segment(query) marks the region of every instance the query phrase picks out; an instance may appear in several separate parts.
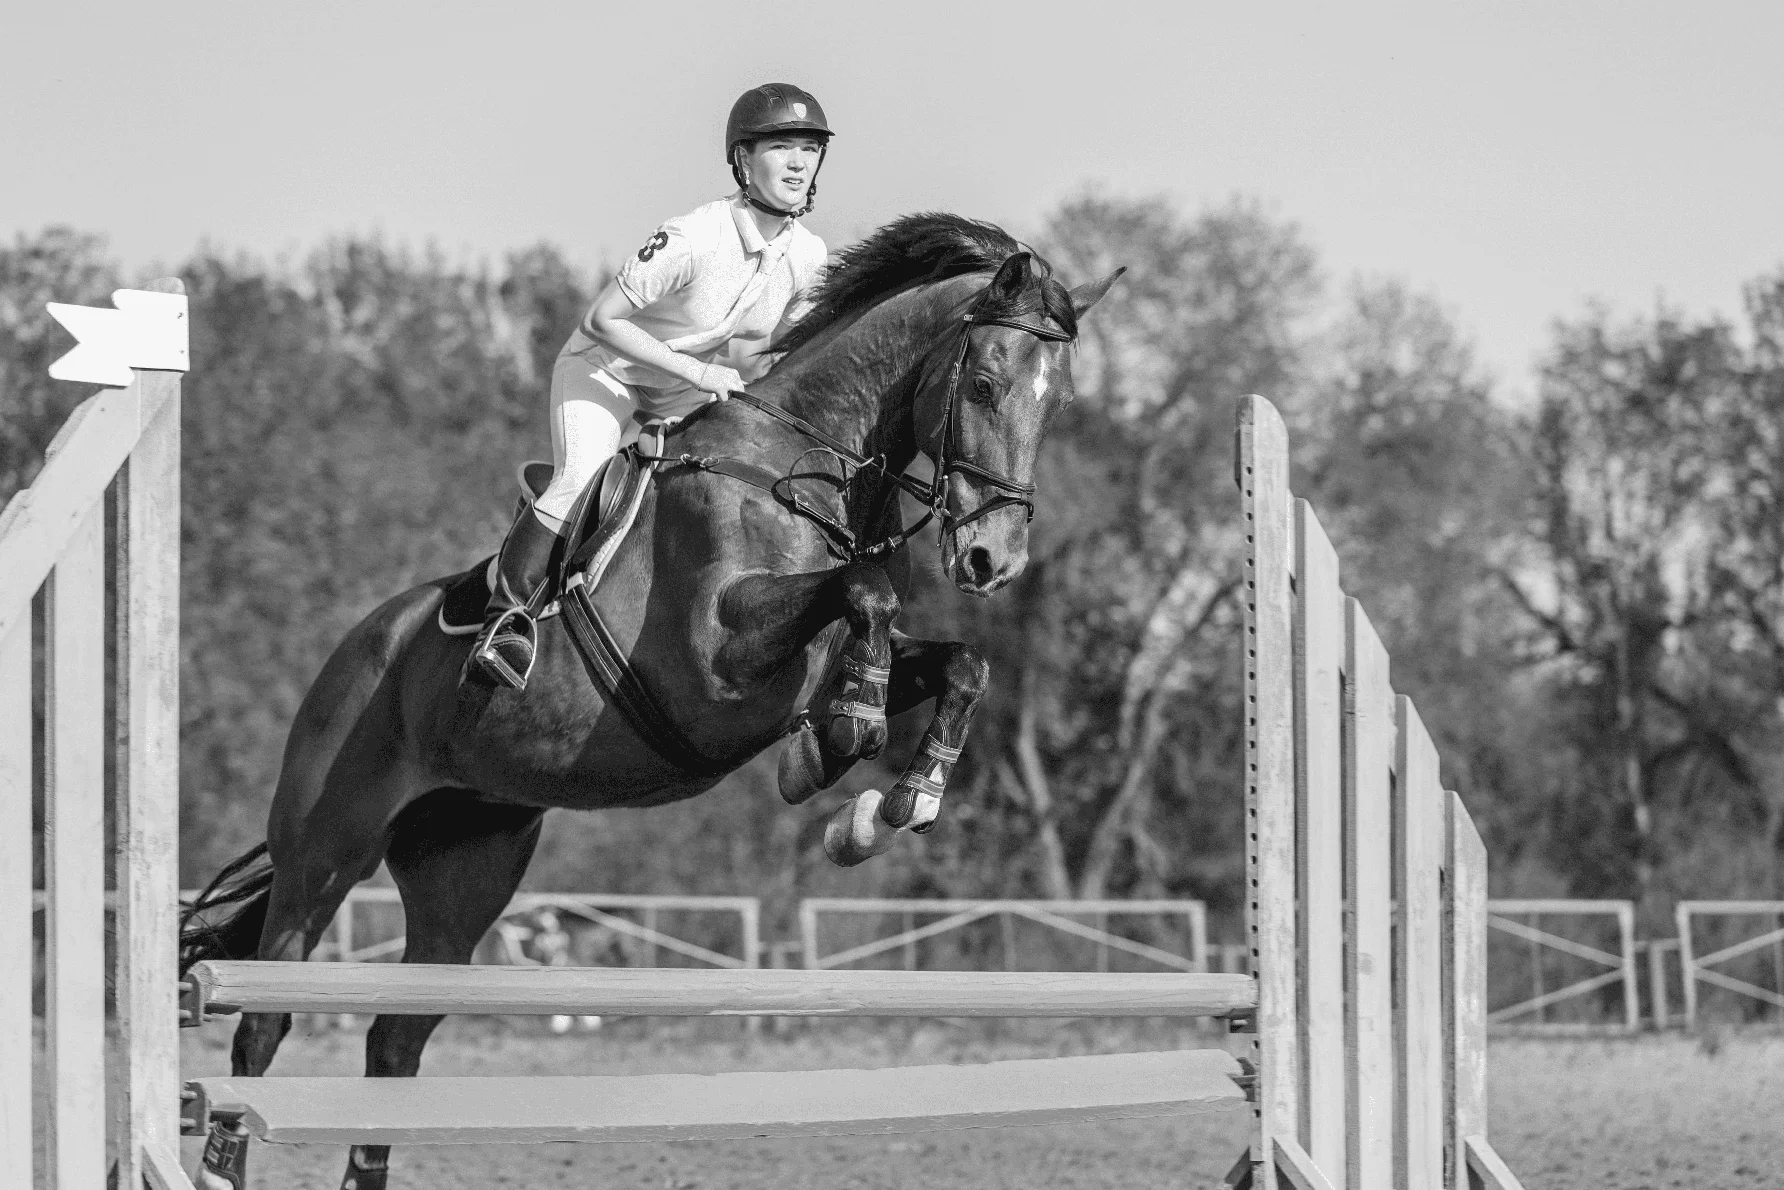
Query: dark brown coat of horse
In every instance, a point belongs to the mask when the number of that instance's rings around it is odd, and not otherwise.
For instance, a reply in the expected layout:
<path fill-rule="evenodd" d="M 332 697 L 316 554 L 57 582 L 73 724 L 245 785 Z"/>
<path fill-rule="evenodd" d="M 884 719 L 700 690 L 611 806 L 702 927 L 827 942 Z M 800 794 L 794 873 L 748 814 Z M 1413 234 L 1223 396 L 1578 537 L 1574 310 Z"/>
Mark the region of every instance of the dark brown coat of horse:
<path fill-rule="evenodd" d="M 541 624 L 538 662 L 524 694 L 457 683 L 470 639 L 441 634 L 435 618 L 450 578 L 423 584 L 384 603 L 350 632 L 322 668 L 290 730 L 264 844 L 229 865 L 185 919 L 181 972 L 201 958 L 305 959 L 351 889 L 387 862 L 406 910 L 406 963 L 463 963 L 509 902 L 531 860 L 546 810 L 646 807 L 695 796 L 717 783 L 654 751 L 602 697 L 557 618 Z M 797 805 L 885 746 L 885 719 L 934 698 L 935 714 L 907 774 L 884 800 L 872 790 L 839 811 L 825 842 L 834 860 L 850 864 L 886 848 L 897 828 L 927 828 L 989 676 L 986 660 L 969 644 L 911 639 L 893 629 L 910 566 L 904 549 L 843 559 L 829 536 L 765 491 L 693 466 L 663 470 L 595 595 L 604 618 L 681 733 L 711 766 L 735 768 L 791 733 L 779 770 L 783 796 Z M 885 466 L 837 471 L 839 482 L 802 486 L 864 544 L 886 539 L 899 527 L 895 479 L 922 451 L 946 470 L 942 564 L 959 589 L 983 597 L 1006 585 L 1026 564 L 1028 509 L 999 495 L 1031 481 L 1043 433 L 1072 395 L 1071 353 L 1077 318 L 1103 295 L 1115 276 L 1068 292 L 1033 255 L 999 229 L 950 215 L 901 218 L 844 253 L 781 361 L 752 391 Z M 778 475 L 813 470 L 813 440 L 759 410 L 735 400 L 711 407 L 670 438 L 669 453 L 740 458 Z M 367 1075 L 413 1076 L 438 1017 L 379 1016 L 367 1033 Z M 234 1034 L 234 1074 L 262 1075 L 292 1022 L 288 1014 L 246 1014 Z M 347 1177 L 360 1190 L 384 1186 L 387 1147 L 355 1148 Z"/>

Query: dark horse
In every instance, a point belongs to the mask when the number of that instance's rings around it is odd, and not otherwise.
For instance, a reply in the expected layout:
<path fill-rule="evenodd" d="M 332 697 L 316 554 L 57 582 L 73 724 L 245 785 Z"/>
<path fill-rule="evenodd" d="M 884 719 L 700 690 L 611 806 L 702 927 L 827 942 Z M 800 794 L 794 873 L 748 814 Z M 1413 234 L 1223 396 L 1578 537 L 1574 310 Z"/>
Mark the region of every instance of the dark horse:
<path fill-rule="evenodd" d="M 1073 397 L 1070 350 L 1079 319 L 1116 277 L 1067 291 L 1044 264 L 998 228 L 950 215 L 901 218 L 844 253 L 777 365 L 752 391 L 873 464 L 844 468 L 807 433 L 738 399 L 710 406 L 670 436 L 667 457 L 740 459 L 777 476 L 821 471 L 835 482 L 801 485 L 802 498 L 847 528 L 853 549 L 769 492 L 694 464 L 664 467 L 594 599 L 618 643 L 701 762 L 697 768 L 653 748 L 592 682 L 559 619 L 542 622 L 534 675 L 523 694 L 457 682 L 471 640 L 440 633 L 435 616 L 454 577 L 423 584 L 384 603 L 345 636 L 303 701 L 289 735 L 264 843 L 230 864 L 185 917 L 181 971 L 203 958 L 305 959 L 351 888 L 387 862 L 406 910 L 406 963 L 463 963 L 511 899 L 535 850 L 545 810 L 652 806 L 694 796 L 786 735 L 779 782 L 787 801 L 799 804 L 886 743 L 885 717 L 937 700 L 918 755 L 887 797 L 870 790 L 839 811 L 825 838 L 832 859 L 851 864 L 885 849 L 897 828 L 928 828 L 989 676 L 984 657 L 969 644 L 912 639 L 892 629 L 910 573 L 899 530 L 899 478 L 920 451 L 936 463 L 943 566 L 961 591 L 989 596 L 1024 568 L 1035 456 L 1051 420 Z M 368 1076 L 413 1076 L 438 1017 L 378 1016 L 366 1038 Z M 263 1075 L 292 1022 L 288 1014 L 245 1014 L 234 1036 L 234 1074 Z M 387 1146 L 354 1148 L 346 1183 L 367 1190 L 385 1186 Z"/>

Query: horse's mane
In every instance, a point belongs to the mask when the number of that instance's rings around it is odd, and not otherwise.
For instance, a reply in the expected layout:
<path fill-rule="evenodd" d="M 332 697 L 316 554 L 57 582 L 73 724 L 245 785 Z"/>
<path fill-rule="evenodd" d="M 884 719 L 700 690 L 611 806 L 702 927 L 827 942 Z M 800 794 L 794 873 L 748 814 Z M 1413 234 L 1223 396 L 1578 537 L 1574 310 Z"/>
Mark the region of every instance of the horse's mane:
<path fill-rule="evenodd" d="M 1030 251 L 1040 281 L 1041 300 L 1023 302 L 1023 308 L 996 312 L 1007 316 L 1039 310 L 1075 337 L 1076 317 L 1068 292 L 1053 277 L 1050 264 L 994 224 L 945 213 L 931 212 L 903 216 L 841 251 L 820 285 L 812 308 L 775 347 L 778 353 L 792 352 L 817 337 L 827 328 L 914 284 L 938 281 L 969 273 L 994 271 L 1016 252 Z"/>

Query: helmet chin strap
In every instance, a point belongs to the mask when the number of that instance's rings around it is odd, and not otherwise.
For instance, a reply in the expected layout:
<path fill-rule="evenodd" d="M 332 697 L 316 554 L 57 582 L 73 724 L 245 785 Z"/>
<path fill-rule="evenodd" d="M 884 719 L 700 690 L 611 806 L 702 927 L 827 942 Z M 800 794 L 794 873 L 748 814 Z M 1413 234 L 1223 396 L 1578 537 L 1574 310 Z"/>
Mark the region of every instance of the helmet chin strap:
<path fill-rule="evenodd" d="M 753 187 L 745 187 L 744 194 L 747 202 L 754 208 L 767 214 L 783 218 L 790 217 L 796 217 L 803 213 L 803 209 L 799 210 L 786 210 L 775 207 L 757 198 L 753 191 Z"/>

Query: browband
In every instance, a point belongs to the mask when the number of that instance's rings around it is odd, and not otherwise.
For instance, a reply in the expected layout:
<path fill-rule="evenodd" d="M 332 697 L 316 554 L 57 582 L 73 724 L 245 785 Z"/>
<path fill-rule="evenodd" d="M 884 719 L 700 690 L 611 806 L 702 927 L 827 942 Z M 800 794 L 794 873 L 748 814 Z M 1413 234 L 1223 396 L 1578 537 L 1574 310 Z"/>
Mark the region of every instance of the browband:
<path fill-rule="evenodd" d="M 1020 317 L 980 316 L 970 313 L 965 317 L 968 323 L 978 325 L 998 325 L 1027 332 L 1045 340 L 1054 341 L 1070 341 L 1076 337 L 1060 328 L 1041 322 L 1036 322 Z"/>

